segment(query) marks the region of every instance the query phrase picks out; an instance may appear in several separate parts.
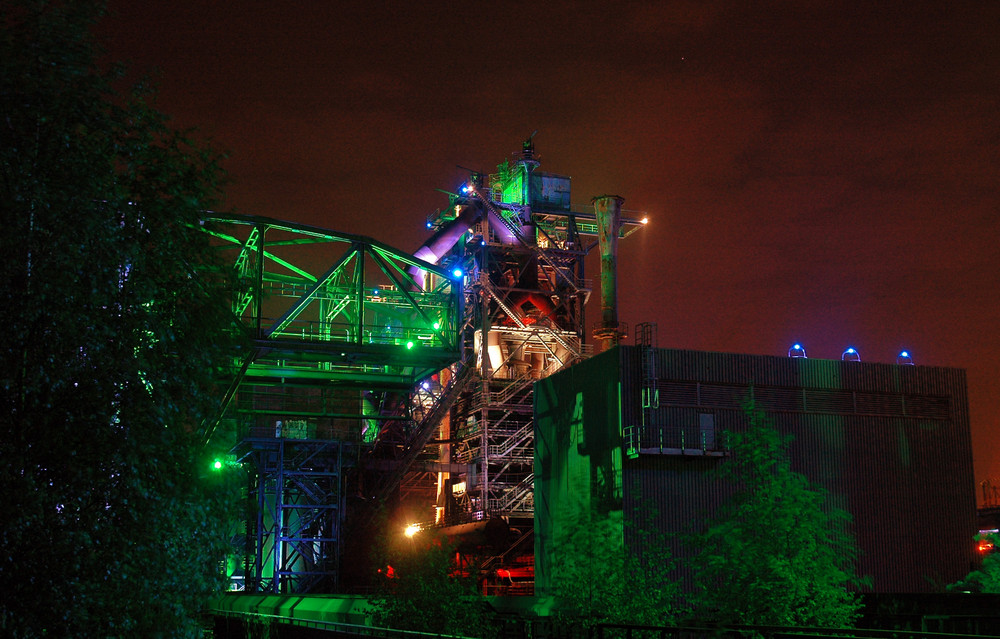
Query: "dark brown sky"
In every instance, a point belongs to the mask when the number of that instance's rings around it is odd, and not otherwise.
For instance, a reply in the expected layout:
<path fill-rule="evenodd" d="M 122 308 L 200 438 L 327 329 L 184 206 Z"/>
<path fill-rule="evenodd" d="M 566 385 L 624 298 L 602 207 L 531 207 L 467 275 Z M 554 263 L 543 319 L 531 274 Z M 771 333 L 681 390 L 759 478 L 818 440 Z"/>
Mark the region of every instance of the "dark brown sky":
<path fill-rule="evenodd" d="M 456 165 L 490 171 L 534 131 L 543 169 L 573 176 L 573 201 L 586 205 L 594 194 L 616 193 L 626 197 L 625 208 L 649 213 L 650 226 L 622 243 L 620 295 L 623 321 L 657 321 L 660 346 L 781 355 L 800 340 L 811 357 L 836 358 L 852 344 L 866 361 L 893 362 L 900 348 L 911 349 L 916 363 L 967 368 L 977 480 L 1000 477 L 1000 143 L 1000 2 L 813 2 L 405 2 L 114 0 L 103 30 L 111 57 L 131 61 L 136 70 L 159 69 L 160 107 L 229 152 L 230 204 L 240 212 L 310 223 L 370 236 L 412 252 L 425 237 L 424 216 L 447 202 L 434 188 L 454 190 L 466 176 Z"/>

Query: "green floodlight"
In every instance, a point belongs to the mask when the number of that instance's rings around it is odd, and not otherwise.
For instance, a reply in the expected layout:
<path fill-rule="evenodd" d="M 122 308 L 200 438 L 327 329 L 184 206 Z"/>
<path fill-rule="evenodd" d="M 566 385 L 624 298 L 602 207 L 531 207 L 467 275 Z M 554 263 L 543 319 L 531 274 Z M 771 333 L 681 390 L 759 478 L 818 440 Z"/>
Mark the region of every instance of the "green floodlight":
<path fill-rule="evenodd" d="M 223 461 L 217 459 L 213 461 L 212 468 L 215 470 L 221 470 L 223 467 Z"/>
<path fill-rule="evenodd" d="M 440 322 L 436 321 L 433 323 L 433 327 L 435 330 L 439 330 L 441 326 Z"/>
<path fill-rule="evenodd" d="M 411 350 L 414 346 L 414 342 L 412 341 L 407 341 L 406 344 L 406 348 L 407 350 Z"/>

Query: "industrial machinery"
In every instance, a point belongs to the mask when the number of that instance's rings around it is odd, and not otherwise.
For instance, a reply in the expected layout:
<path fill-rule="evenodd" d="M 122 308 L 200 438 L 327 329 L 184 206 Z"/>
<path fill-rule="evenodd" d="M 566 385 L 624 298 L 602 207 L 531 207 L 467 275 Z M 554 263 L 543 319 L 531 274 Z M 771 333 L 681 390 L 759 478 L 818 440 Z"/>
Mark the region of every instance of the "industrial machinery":
<path fill-rule="evenodd" d="M 602 317 L 593 335 L 615 344 L 626 332 L 617 320 L 613 271 L 617 239 L 638 230 L 646 220 L 623 217 L 618 196 L 595 197 L 593 211 L 573 211 L 569 177 L 540 171 L 531 138 L 491 176 L 473 171 L 445 208 L 426 219 L 433 235 L 411 255 L 366 238 L 263 218 L 210 219 L 210 226 L 239 277 L 233 306 L 253 344 L 236 365 L 219 423 L 235 435 L 234 461 L 247 474 L 247 508 L 244 559 L 246 589 L 278 593 L 334 591 L 342 587 L 341 553 L 350 541 L 367 540 L 376 511 L 404 506 L 420 526 L 435 526 L 459 540 L 474 540 L 480 555 L 469 568 L 508 576 L 522 569 L 510 564 L 517 555 L 531 554 L 534 437 L 532 383 L 589 356 L 584 312 L 593 287 L 584 274 L 584 257 L 600 245 L 603 268 L 612 270 L 602 281 Z"/>
<path fill-rule="evenodd" d="M 496 572 L 500 562 L 531 553 L 534 473 L 533 383 L 592 354 L 592 345 L 586 342 L 585 309 L 593 287 L 584 274 L 584 257 L 599 245 L 602 259 L 602 317 L 593 335 L 615 344 L 627 332 L 617 319 L 614 276 L 617 241 L 644 226 L 646 220 L 621 217 L 622 198 L 613 195 L 594 198 L 593 211 L 573 211 L 569 177 L 540 171 L 530 137 L 517 155 L 499 165 L 496 173 L 488 176 L 473 171 L 446 207 L 426 219 L 434 233 L 414 254 L 424 260 L 458 265 L 465 278 L 462 383 L 449 386 L 451 410 L 436 422 L 427 423 L 428 432 L 414 438 L 426 463 L 397 470 L 399 497 L 425 499 L 424 521 L 460 538 L 501 519 L 512 531 L 503 547 L 491 547 L 482 566 Z M 390 482 L 376 495 L 380 501 L 398 487 Z M 499 569 L 501 575 L 510 574 L 511 567 Z"/>

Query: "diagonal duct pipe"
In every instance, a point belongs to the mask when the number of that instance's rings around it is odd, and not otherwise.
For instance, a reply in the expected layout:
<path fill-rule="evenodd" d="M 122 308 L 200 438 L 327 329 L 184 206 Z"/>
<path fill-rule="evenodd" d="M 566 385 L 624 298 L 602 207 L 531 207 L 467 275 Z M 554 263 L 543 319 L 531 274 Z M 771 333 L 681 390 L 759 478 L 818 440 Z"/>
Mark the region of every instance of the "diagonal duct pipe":
<path fill-rule="evenodd" d="M 617 301 L 617 243 L 621 221 L 621 208 L 625 198 L 615 195 L 603 195 L 593 198 L 596 217 L 601 265 L 601 323 L 594 333 L 595 338 L 607 341 L 608 346 L 615 346 L 624 335 L 619 329 Z"/>
<path fill-rule="evenodd" d="M 482 218 L 483 210 L 477 206 L 465 206 L 454 220 L 447 223 L 422 244 L 413 255 L 432 264 L 438 264 L 440 259 L 451 249 L 468 230 Z M 420 290 L 425 288 L 426 272 L 417 267 L 411 265 L 407 270 Z"/>

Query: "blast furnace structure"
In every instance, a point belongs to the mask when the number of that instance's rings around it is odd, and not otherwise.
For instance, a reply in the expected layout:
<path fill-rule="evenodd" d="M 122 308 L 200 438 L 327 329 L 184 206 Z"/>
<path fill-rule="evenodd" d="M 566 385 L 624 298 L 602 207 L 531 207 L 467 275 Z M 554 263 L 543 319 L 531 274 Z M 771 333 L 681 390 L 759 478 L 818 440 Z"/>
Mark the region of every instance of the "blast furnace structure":
<path fill-rule="evenodd" d="M 603 261 L 614 265 L 617 241 L 644 226 L 646 219 L 623 216 L 621 196 L 598 196 L 589 211 L 574 211 L 571 202 L 570 177 L 541 171 L 530 138 L 518 153 L 489 176 L 474 172 L 450 199 L 448 207 L 431 215 L 425 224 L 435 232 L 413 255 L 446 268 L 465 277 L 465 311 L 462 337 L 463 359 L 458 366 L 415 387 L 414 402 L 452 405 L 452 409 L 425 425 L 426 431 L 401 438 L 389 432 L 407 424 L 391 424 L 382 439 L 408 451 L 394 473 L 386 475 L 374 497 L 380 504 L 397 491 L 401 502 L 432 504 L 433 510 L 410 510 L 423 526 L 436 525 L 461 542 L 464 537 L 485 538 L 480 532 L 489 530 L 485 562 L 475 569 L 496 568 L 499 559 L 527 558 L 521 567 L 530 580 L 534 505 L 534 448 L 533 383 L 592 355 L 584 313 L 593 285 L 585 276 L 585 256 L 599 246 Z M 618 321 L 616 309 L 604 309 L 602 320 L 594 325 L 593 336 L 613 344 L 627 332 Z M 603 277 L 602 289 L 614 291 L 613 272 Z"/>
<path fill-rule="evenodd" d="M 603 263 L 614 264 L 617 240 L 639 229 L 646 221 L 622 215 L 620 196 L 595 197 L 592 211 L 573 211 L 569 177 L 540 171 L 531 138 L 491 176 L 473 172 L 445 207 L 425 220 L 433 235 L 412 255 L 367 238 L 258 216 L 211 217 L 205 221 L 236 276 L 232 309 L 249 340 L 237 360 L 209 441 L 214 447 L 235 440 L 224 469 L 243 474 L 245 513 L 240 531 L 242 566 L 232 573 L 234 588 L 271 593 L 336 592 L 359 577 L 345 572 L 344 550 L 369 544 L 380 508 L 395 526 L 402 512 L 415 526 L 440 528 L 467 546 L 474 545 L 477 562 L 468 569 L 495 574 L 499 559 L 532 554 L 534 461 L 533 383 L 590 355 L 584 312 L 593 287 L 584 272 L 584 258 L 599 245 Z M 626 332 L 613 308 L 602 302 L 602 318 L 593 335 L 614 345 Z M 530 582 L 531 563 L 522 566 Z"/>

